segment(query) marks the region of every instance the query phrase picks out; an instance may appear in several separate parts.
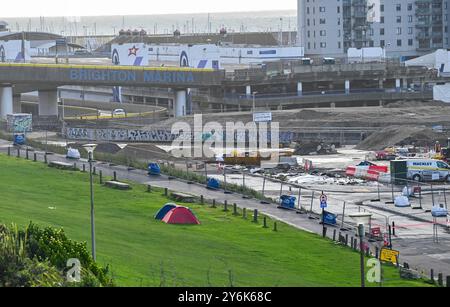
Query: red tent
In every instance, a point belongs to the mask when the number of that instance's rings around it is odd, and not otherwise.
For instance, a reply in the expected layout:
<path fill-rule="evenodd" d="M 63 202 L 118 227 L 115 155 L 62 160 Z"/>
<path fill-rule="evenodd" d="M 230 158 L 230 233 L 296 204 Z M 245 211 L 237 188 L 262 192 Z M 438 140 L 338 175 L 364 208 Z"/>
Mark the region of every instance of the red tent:
<path fill-rule="evenodd" d="M 169 211 L 165 216 L 162 221 L 168 224 L 172 224 L 193 225 L 199 225 L 200 223 L 199 221 L 192 212 L 189 208 L 183 207 L 176 207 Z"/>

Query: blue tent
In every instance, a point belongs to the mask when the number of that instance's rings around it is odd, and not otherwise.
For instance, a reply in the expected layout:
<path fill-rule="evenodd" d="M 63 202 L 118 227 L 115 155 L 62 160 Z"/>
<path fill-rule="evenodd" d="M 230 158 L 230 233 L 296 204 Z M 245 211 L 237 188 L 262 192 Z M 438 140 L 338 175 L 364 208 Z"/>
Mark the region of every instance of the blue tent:
<path fill-rule="evenodd" d="M 283 195 L 281 197 L 281 206 L 282 208 L 291 209 L 295 209 L 296 197 L 293 196 Z"/>
<path fill-rule="evenodd" d="M 209 189 L 216 190 L 220 189 L 220 184 L 218 180 L 214 178 L 208 178 L 207 183 L 207 188 Z"/>
<path fill-rule="evenodd" d="M 155 219 L 158 220 L 162 220 L 166 215 L 169 211 L 179 206 L 176 206 L 178 205 L 171 203 L 169 203 L 167 204 L 159 210 L 157 214 L 155 215 Z"/>
<path fill-rule="evenodd" d="M 150 175 L 157 176 L 161 175 L 161 170 L 159 164 L 155 163 L 150 163 L 148 166 L 148 174 Z"/>

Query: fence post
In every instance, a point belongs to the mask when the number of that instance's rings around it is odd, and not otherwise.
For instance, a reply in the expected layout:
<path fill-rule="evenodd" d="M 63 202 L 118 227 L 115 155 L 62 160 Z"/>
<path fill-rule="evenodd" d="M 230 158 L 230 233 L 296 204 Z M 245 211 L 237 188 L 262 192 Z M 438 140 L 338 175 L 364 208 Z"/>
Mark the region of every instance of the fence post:
<path fill-rule="evenodd" d="M 351 237 L 351 248 L 354 249 L 354 239 L 355 238 Z"/>
<path fill-rule="evenodd" d="M 247 219 L 247 209 L 245 208 L 243 208 L 243 218 L 246 219 Z"/>
<path fill-rule="evenodd" d="M 167 198 L 168 194 L 168 188 L 165 188 L 164 190 L 164 194 Z"/>
<path fill-rule="evenodd" d="M 11 156 L 11 148 L 12 147 L 8 146 L 8 156 Z"/>
<path fill-rule="evenodd" d="M 201 205 L 204 205 L 204 197 L 202 194 L 200 197 L 200 201 Z"/>
<path fill-rule="evenodd" d="M 235 202 L 233 205 L 233 215 L 237 216 L 238 214 L 237 209 L 237 205 Z"/>
<path fill-rule="evenodd" d="M 73 168 L 75 171 L 77 169 L 77 165 L 75 161 L 74 163 Z"/>
<path fill-rule="evenodd" d="M 336 229 L 334 229 L 333 234 L 333 241 L 336 241 L 336 236 L 337 232 Z"/>
<path fill-rule="evenodd" d="M 440 273 L 438 275 L 438 284 L 439 286 L 443 286 L 443 275 L 444 274 Z"/>
<path fill-rule="evenodd" d="M 434 271 L 432 268 L 430 271 L 430 279 L 433 284 L 435 283 L 434 272 Z"/>
<path fill-rule="evenodd" d="M 392 235 L 395 236 L 396 236 L 396 230 L 395 223 L 393 220 L 392 225 Z"/>
<path fill-rule="evenodd" d="M 113 173 L 113 181 L 117 181 L 117 174 L 115 170 Z"/>
<path fill-rule="evenodd" d="M 216 199 L 213 199 L 212 204 L 212 208 L 216 208 Z"/>
<path fill-rule="evenodd" d="M 228 212 L 228 203 L 226 199 L 224 202 L 224 212 Z"/>
<path fill-rule="evenodd" d="M 47 164 L 47 154 L 45 151 L 44 156 L 44 163 Z"/>
<path fill-rule="evenodd" d="M 275 220 L 274 225 L 273 231 L 277 232 L 277 223 Z"/>
<path fill-rule="evenodd" d="M 99 170 L 99 180 L 100 184 L 103 184 L 103 177 L 102 170 Z M 84 163 L 83 166 L 84 168 Z"/>
<path fill-rule="evenodd" d="M 17 148 L 17 158 L 20 158 L 20 148 Z"/>
<path fill-rule="evenodd" d="M 254 209 L 253 220 L 254 223 L 258 223 L 258 210 L 256 209 Z"/>
<path fill-rule="evenodd" d="M 37 160 L 37 153 L 34 153 L 33 156 L 33 161 L 36 162 Z"/>
<path fill-rule="evenodd" d="M 153 192 L 152 191 L 151 185 L 147 185 L 147 192 L 149 193 Z"/>
<path fill-rule="evenodd" d="M 86 168 L 85 164 L 83 164 L 82 171 L 82 172 L 86 172 Z"/>
<path fill-rule="evenodd" d="M 267 225 L 267 217 L 264 216 L 263 221 L 263 228 L 268 228 Z"/>
<path fill-rule="evenodd" d="M 30 149 L 26 148 L 26 158 L 28 161 L 29 157 L 29 150 Z"/>
<path fill-rule="evenodd" d="M 347 230 L 344 228 L 345 212 L 346 206 L 346 202 L 344 202 L 343 205 L 342 221 L 341 224 L 341 230 L 343 231 Z"/>
<path fill-rule="evenodd" d="M 379 259 L 379 248 L 377 245 L 375 248 L 375 258 L 378 259 Z"/>
<path fill-rule="evenodd" d="M 450 288 L 450 276 L 446 276 L 446 287 L 449 288 Z"/>
<path fill-rule="evenodd" d="M 93 170 L 93 175 L 96 175 L 96 168 L 94 165 Z"/>
<path fill-rule="evenodd" d="M 312 191 L 312 196 L 310 206 L 310 215 L 309 217 L 311 220 L 312 216 L 311 216 L 313 212 L 313 207 L 314 197 L 315 191 Z"/>
<path fill-rule="evenodd" d="M 345 241 L 345 245 L 348 246 L 348 240 L 349 236 L 350 235 L 346 234 Z"/>

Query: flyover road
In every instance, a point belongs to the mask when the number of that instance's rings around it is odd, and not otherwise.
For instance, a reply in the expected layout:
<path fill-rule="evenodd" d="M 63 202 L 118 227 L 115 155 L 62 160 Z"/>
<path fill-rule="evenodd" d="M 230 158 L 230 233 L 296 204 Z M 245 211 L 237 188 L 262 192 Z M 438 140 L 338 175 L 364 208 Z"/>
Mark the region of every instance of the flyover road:
<path fill-rule="evenodd" d="M 115 170 L 118 180 L 130 181 L 142 184 L 149 184 L 154 187 L 167 188 L 172 191 L 176 191 L 193 195 L 199 197 L 203 194 L 207 201 L 215 199 L 217 202 L 222 204 L 226 200 L 231 208 L 232 204 L 236 203 L 238 207 L 250 210 L 258 209 L 260 213 L 272 218 L 283 222 L 301 230 L 322 235 L 322 228 L 317 219 L 311 219 L 305 214 L 296 214 L 296 212 L 278 209 L 276 204 L 261 204 L 258 200 L 252 199 L 244 199 L 240 194 L 225 194 L 224 191 L 213 191 L 206 189 L 205 185 L 195 184 L 190 184 L 185 181 L 177 179 L 169 180 L 168 176 L 154 177 L 149 177 L 146 171 L 133 169 L 129 170 L 126 166 L 119 166 L 97 161 L 95 165 L 97 171 L 101 170 L 104 176 L 112 177 Z M 450 235 L 446 234 L 441 234 L 439 244 L 433 244 L 432 237 L 409 238 L 393 238 L 393 247 L 401 252 L 400 262 L 409 262 L 410 267 L 425 273 L 432 269 L 437 273 L 441 272 L 445 275 L 450 275 Z M 48 161 L 59 161 L 69 163 L 74 163 L 74 160 L 68 160 L 62 155 L 53 154 L 47 156 Z M 5 154 L 11 143 L 7 141 L 0 141 L 0 153 Z M 38 161 L 44 161 L 44 152 L 40 151 L 36 151 Z M 78 168 L 82 168 L 83 163 L 87 165 L 87 160 L 76 161 Z M 327 235 L 330 239 L 333 235 L 334 228 L 330 228 Z M 357 237 L 353 231 L 348 231 L 349 237 Z M 15 157 L 18 151 L 14 148 L 10 154 Z M 25 151 L 23 148 L 20 152 L 21 157 L 25 157 Z M 374 251 L 376 245 L 371 245 L 372 251 Z"/>

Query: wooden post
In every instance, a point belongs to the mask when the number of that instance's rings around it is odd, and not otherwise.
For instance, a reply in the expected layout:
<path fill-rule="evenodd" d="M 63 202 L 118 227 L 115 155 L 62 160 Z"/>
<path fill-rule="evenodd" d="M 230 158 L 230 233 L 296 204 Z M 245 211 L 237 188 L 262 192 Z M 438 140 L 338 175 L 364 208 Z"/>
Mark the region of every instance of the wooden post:
<path fill-rule="evenodd" d="M 20 158 L 20 148 L 17 148 L 17 158 Z"/>
<path fill-rule="evenodd" d="M 149 193 L 153 192 L 152 191 L 151 185 L 147 185 L 147 192 Z"/>
<path fill-rule="evenodd" d="M 212 208 L 216 208 L 216 199 L 213 199 L 212 204 Z"/>
<path fill-rule="evenodd" d="M 450 276 L 446 276 L 446 287 L 449 288 L 450 288 Z"/>
<path fill-rule="evenodd" d="M 237 216 L 238 214 L 237 209 L 237 205 L 235 202 L 233 205 L 233 215 Z"/>
<path fill-rule="evenodd" d="M 165 188 L 164 192 L 164 196 L 166 196 L 167 198 L 168 194 L 168 188 Z"/>
<path fill-rule="evenodd" d="M 243 218 L 246 219 L 247 219 L 247 215 L 246 208 L 243 208 Z"/>
<path fill-rule="evenodd" d="M 36 162 L 37 160 L 37 153 L 34 153 L 33 156 L 33 161 Z"/>
<path fill-rule="evenodd" d="M 113 173 L 113 181 L 117 181 L 117 173 L 115 170 Z"/>
<path fill-rule="evenodd" d="M 430 279 L 432 283 L 435 283 L 434 275 L 434 271 L 432 268 L 430 271 Z"/>
<path fill-rule="evenodd" d="M 275 220 L 274 225 L 273 231 L 277 232 L 277 223 Z"/>
<path fill-rule="evenodd" d="M 204 205 L 204 197 L 202 194 L 200 197 L 200 201 L 201 205 Z"/>
<path fill-rule="evenodd" d="M 84 164 L 83 163 L 82 172 L 86 172 L 86 165 Z"/>
<path fill-rule="evenodd" d="M 444 274 L 440 273 L 438 275 L 438 284 L 439 286 L 443 286 L 443 275 Z"/>
<path fill-rule="evenodd" d="M 253 220 L 254 223 L 258 223 L 258 210 L 256 209 L 254 209 Z"/>
<path fill-rule="evenodd" d="M 338 230 L 334 229 L 333 234 L 333 241 L 336 241 L 336 237 L 337 231 Z"/>
<path fill-rule="evenodd" d="M 8 150 L 8 154 L 7 152 L 8 156 L 11 156 L 11 148 L 9 145 Z"/>
<path fill-rule="evenodd" d="M 264 217 L 263 220 L 263 228 L 268 228 L 267 225 L 267 217 Z"/>
<path fill-rule="evenodd" d="M 349 235 L 347 234 L 346 233 L 345 241 L 345 245 L 348 246 L 348 239 Z"/>
<path fill-rule="evenodd" d="M 354 239 L 355 238 L 351 237 L 351 248 L 354 249 Z"/>
<path fill-rule="evenodd" d="M 224 202 L 224 212 L 228 212 L 228 203 L 226 199 Z"/>
<path fill-rule="evenodd" d="M 29 157 L 29 150 L 30 149 L 26 148 L 26 158 L 28 161 Z"/>
<path fill-rule="evenodd" d="M 75 171 L 77 169 L 77 165 L 75 161 L 74 163 L 73 168 Z"/>
<path fill-rule="evenodd" d="M 94 165 L 93 170 L 93 175 L 96 175 L 96 168 Z"/>
<path fill-rule="evenodd" d="M 103 179 L 102 170 L 99 170 L 99 180 L 100 184 L 103 184 Z M 83 165 L 84 167 L 84 164 Z"/>
<path fill-rule="evenodd" d="M 47 163 L 47 153 L 44 153 L 44 163 L 48 164 Z"/>

